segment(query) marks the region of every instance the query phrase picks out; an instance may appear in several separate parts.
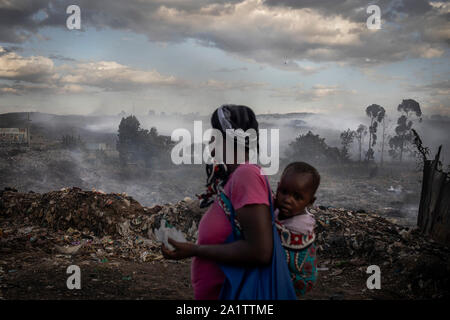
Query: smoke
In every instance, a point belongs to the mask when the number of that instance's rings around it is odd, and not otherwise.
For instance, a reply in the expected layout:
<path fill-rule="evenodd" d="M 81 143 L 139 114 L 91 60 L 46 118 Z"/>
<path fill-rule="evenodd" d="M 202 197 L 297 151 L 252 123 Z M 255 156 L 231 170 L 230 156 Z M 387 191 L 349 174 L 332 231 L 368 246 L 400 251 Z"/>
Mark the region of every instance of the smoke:
<path fill-rule="evenodd" d="M 148 168 L 138 163 L 121 168 L 115 148 L 119 123 L 124 115 L 67 116 L 33 113 L 31 117 L 32 135 L 43 136 L 42 141 L 33 141 L 31 150 L 15 148 L 0 148 L 0 188 L 11 186 L 23 191 L 45 192 L 75 186 L 90 190 L 94 188 L 109 193 L 126 193 L 145 205 L 173 202 L 203 192 L 206 180 L 204 165 L 176 165 L 160 161 L 157 154 L 154 163 Z M 388 146 L 386 141 L 384 160 L 388 163 L 377 172 L 368 172 L 366 167 L 356 164 L 349 167 L 338 163 L 312 164 L 318 168 L 323 178 L 318 193 L 317 204 L 322 205 L 374 211 L 396 218 L 401 218 L 405 224 L 412 224 L 417 214 L 418 200 L 420 196 L 420 174 L 415 158 L 407 159 L 403 165 L 391 160 L 387 152 Z M 258 115 L 259 127 L 263 129 L 279 129 L 281 158 L 285 158 L 291 142 L 299 135 L 310 131 L 323 137 L 329 146 L 341 148 L 339 133 L 349 128 L 355 131 L 360 123 L 368 125 L 369 119 L 362 115 L 332 115 L 303 113 L 283 115 Z M 431 151 L 433 156 L 439 145 L 443 145 L 442 157 L 447 165 L 450 158 L 449 129 L 450 119 L 441 118 L 425 118 L 422 122 L 414 124 L 424 143 Z M 155 126 L 160 134 L 169 136 L 176 128 L 184 128 L 193 134 L 194 121 L 202 121 L 203 130 L 210 128 L 209 117 L 194 115 L 154 115 L 138 116 L 141 128 L 148 129 Z M 60 139 L 65 133 L 79 137 L 86 144 L 106 143 L 108 150 L 69 150 L 61 148 Z M 25 114 L 0 115 L 0 127 L 22 127 L 27 124 Z M 271 178 L 272 187 L 276 186 L 280 173 L 287 163 L 301 159 L 286 158 L 280 165 L 279 173 Z M 375 163 L 379 165 L 380 158 L 381 128 L 379 128 L 377 143 L 375 147 Z M 393 134 L 396 120 L 393 115 L 385 137 Z M 356 141 L 350 151 L 353 161 L 357 159 L 357 146 Z M 401 186 L 401 193 L 390 192 L 391 187 Z M 363 146 L 363 153 L 368 147 L 368 136 Z"/>

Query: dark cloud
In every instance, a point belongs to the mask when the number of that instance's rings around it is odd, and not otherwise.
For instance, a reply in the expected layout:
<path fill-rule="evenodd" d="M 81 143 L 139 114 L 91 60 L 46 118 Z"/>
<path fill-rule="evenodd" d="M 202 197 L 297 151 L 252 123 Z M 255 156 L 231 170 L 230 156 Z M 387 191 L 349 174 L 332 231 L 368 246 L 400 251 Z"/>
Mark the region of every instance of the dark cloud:
<path fill-rule="evenodd" d="M 365 2 L 360 0 L 325 0 L 321 1 L 309 0 L 266 0 L 264 3 L 269 6 L 277 7 L 282 6 L 299 9 L 303 9 L 307 8 L 317 10 L 327 15 L 339 15 L 351 20 L 356 21 L 365 22 L 368 15 L 365 11 L 369 5 L 379 5 L 383 19 L 391 21 L 400 14 L 417 15 L 422 15 L 433 9 L 427 0 L 374 0 Z"/>
<path fill-rule="evenodd" d="M 8 43 L 21 43 L 29 39 L 33 34 L 37 33 L 40 27 L 47 25 L 46 21 L 40 21 L 35 19 L 35 15 L 41 10 L 49 10 L 50 0 L 20 0 L 14 1 L 0 0 L 0 41 Z"/>
<path fill-rule="evenodd" d="M 293 8 L 296 9 L 313 9 L 325 14 L 330 15 L 340 15 L 346 18 L 352 18 L 352 20 L 361 21 L 365 21 L 364 17 L 367 16 L 364 9 L 369 5 L 358 0 L 326 0 L 322 1 L 306 0 L 266 0 L 264 3 L 269 6 L 276 7 L 280 7 L 280 6 Z"/>
<path fill-rule="evenodd" d="M 319 62 L 327 61 L 366 65 L 398 61 L 408 58 L 424 57 L 428 58 L 440 56 L 448 49 L 450 24 L 447 11 L 431 5 L 426 0 L 379 0 L 366 2 L 358 0 L 259 0 L 210 1 L 204 0 L 130 1 L 80 0 L 76 2 L 81 8 L 82 30 L 93 28 L 108 28 L 144 34 L 150 41 L 167 42 L 180 42 L 193 39 L 203 46 L 214 47 L 243 58 L 306 74 L 313 72 L 298 65 L 296 61 L 304 59 Z M 10 1 L 0 0 L 0 42 L 20 43 L 37 34 L 42 26 L 55 26 L 65 28 L 67 16 L 66 9 L 74 1 L 30 0 Z M 382 29 L 375 32 L 367 30 L 365 23 L 368 16 L 366 9 L 369 4 L 378 4 L 382 12 Z M 36 19 L 37 13 L 42 13 L 41 18 Z"/>
<path fill-rule="evenodd" d="M 54 60 L 58 60 L 68 62 L 74 62 L 77 60 L 75 59 L 58 54 L 52 54 L 48 56 L 50 59 Z"/>

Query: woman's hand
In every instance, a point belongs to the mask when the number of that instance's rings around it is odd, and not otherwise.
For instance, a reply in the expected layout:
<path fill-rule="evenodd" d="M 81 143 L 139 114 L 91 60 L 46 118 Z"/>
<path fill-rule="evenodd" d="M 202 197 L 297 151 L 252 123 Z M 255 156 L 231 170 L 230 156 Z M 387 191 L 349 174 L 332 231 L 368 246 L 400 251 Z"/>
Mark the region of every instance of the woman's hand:
<path fill-rule="evenodd" d="M 187 242 L 178 242 L 170 238 L 168 238 L 168 242 L 176 249 L 172 251 L 165 247 L 164 244 L 161 246 L 161 250 L 163 255 L 166 259 L 178 260 L 182 259 L 189 258 L 196 255 L 196 251 L 198 246 L 196 244 Z"/>
<path fill-rule="evenodd" d="M 250 204 L 236 210 L 237 218 L 241 226 L 245 239 L 235 241 L 230 243 L 214 244 L 209 245 L 205 244 L 196 246 L 195 252 L 195 256 L 211 260 L 215 262 L 220 263 L 242 266 L 261 266 L 269 264 L 272 260 L 273 248 L 273 233 L 270 207 L 264 204 Z"/>

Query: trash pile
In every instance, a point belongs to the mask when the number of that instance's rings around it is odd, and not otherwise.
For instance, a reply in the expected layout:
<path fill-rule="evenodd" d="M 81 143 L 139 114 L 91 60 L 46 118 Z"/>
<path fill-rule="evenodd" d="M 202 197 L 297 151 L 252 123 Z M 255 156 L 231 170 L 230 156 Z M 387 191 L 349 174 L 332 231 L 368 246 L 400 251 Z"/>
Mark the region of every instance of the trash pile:
<path fill-rule="evenodd" d="M 155 236 L 154 231 L 160 228 L 161 221 L 165 220 L 169 225 L 177 227 L 185 236 L 188 241 L 195 241 L 197 236 L 197 224 L 204 210 L 199 208 L 197 201 L 187 198 L 174 204 L 168 204 L 163 206 L 143 207 L 131 197 L 124 194 L 106 194 L 100 190 L 86 191 L 73 187 L 43 194 L 33 193 L 20 193 L 13 189 L 7 188 L 0 192 L 0 242 L 2 246 L 2 252 L 22 250 L 37 248 L 48 253 L 57 253 L 65 255 L 86 254 L 99 261 L 107 261 L 108 257 L 115 257 L 140 262 L 144 262 L 154 259 L 161 259 L 160 244 Z"/>
<path fill-rule="evenodd" d="M 355 212 L 341 208 L 331 208 L 319 207 L 310 211 L 316 216 L 317 226 L 316 225 L 317 243 L 321 251 L 329 257 L 344 257 L 348 258 L 355 257 L 364 257 L 369 263 L 384 262 L 388 262 L 392 263 L 395 257 L 410 256 L 422 252 L 432 252 L 442 254 L 442 258 L 449 258 L 450 248 L 446 247 L 434 242 L 432 239 L 426 239 L 421 236 L 417 228 L 410 228 L 395 224 L 376 214 L 359 211 Z"/>
<path fill-rule="evenodd" d="M 58 191 L 43 194 L 33 193 L 21 193 L 3 192 L 2 199 L 4 210 L 3 215 L 9 216 L 13 218 L 15 222 L 30 223 L 55 230 L 67 230 L 70 228 L 86 232 L 92 232 L 96 236 L 115 235 L 119 234 L 123 235 L 126 231 L 127 226 L 126 219 L 135 216 L 142 216 L 145 212 L 144 208 L 137 202 L 125 195 L 117 194 L 105 194 L 95 191 L 83 191 L 79 188 L 65 189 Z"/>
<path fill-rule="evenodd" d="M 140 263 L 161 260 L 160 241 L 173 231 L 166 229 L 172 226 L 181 232 L 180 237 L 190 241 L 196 241 L 198 223 L 206 209 L 200 209 L 196 200 L 186 198 L 174 204 L 157 205 L 150 207 L 144 207 L 126 194 L 106 193 L 97 190 L 87 191 L 74 187 L 43 194 L 33 193 L 20 193 L 13 189 L 0 190 L 0 253 L 2 260 L 13 259 L 18 252 L 42 251 L 51 255 L 61 256 L 84 255 L 97 262 L 106 262 L 116 259 L 123 259 Z M 340 270 L 343 263 L 353 267 L 349 270 L 363 269 L 370 265 L 379 265 L 383 270 L 383 281 L 393 281 L 413 292 L 421 292 L 415 296 L 431 296 L 436 292 L 447 292 L 450 285 L 450 249 L 431 240 L 424 239 L 416 229 L 397 225 L 378 215 L 361 210 L 355 211 L 337 208 L 319 206 L 311 209 L 317 220 L 316 235 L 320 270 L 329 269 Z"/>
<path fill-rule="evenodd" d="M 317 235 L 316 242 L 320 259 L 319 264 L 326 267 L 326 262 L 331 261 L 339 262 L 341 264 L 355 267 L 362 266 L 377 265 L 383 270 L 389 270 L 388 276 L 398 283 L 404 282 L 408 292 L 414 291 L 422 297 L 431 297 L 436 292 L 444 292 L 447 297 L 449 296 L 450 280 L 450 248 L 423 237 L 417 228 L 410 228 L 395 224 L 376 214 L 363 212 L 365 210 L 352 211 L 341 208 L 328 208 L 320 206 L 310 211 L 315 215 L 317 223 L 315 231 Z M 388 281 L 385 276 L 384 281 Z"/>

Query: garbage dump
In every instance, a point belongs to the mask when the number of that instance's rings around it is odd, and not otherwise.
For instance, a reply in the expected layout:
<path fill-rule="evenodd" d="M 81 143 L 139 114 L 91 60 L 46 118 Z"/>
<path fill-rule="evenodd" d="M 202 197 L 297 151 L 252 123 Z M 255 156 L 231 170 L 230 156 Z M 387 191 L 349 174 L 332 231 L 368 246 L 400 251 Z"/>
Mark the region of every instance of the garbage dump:
<path fill-rule="evenodd" d="M 160 223 L 160 228 L 154 231 L 155 236 L 158 242 L 163 243 L 168 249 L 172 251 L 176 249 L 168 242 L 169 237 L 170 238 L 179 242 L 186 242 L 186 240 L 182 232 L 171 226 L 167 224 L 167 223 L 163 218 Z"/>
<path fill-rule="evenodd" d="M 56 256 L 83 255 L 90 259 L 99 263 L 114 259 L 120 259 L 142 263 L 163 260 L 160 249 L 161 230 L 169 226 L 175 227 L 187 241 L 196 241 L 198 223 L 205 209 L 200 209 L 196 200 L 186 198 L 173 204 L 155 205 L 151 207 L 144 207 L 127 194 L 106 193 L 96 190 L 88 191 L 73 187 L 43 194 L 33 193 L 20 193 L 13 189 L 0 190 L 0 263 L 6 265 L 21 252 L 40 250 Z M 319 275 L 332 271 L 329 275 L 338 279 L 346 274 L 350 277 L 356 272 L 364 272 L 369 265 L 378 265 L 383 271 L 383 283 L 393 286 L 406 297 L 420 298 L 448 297 L 450 285 L 450 249 L 423 237 L 417 229 L 397 225 L 377 215 L 363 210 L 353 211 L 337 208 L 319 206 L 310 210 L 316 216 L 316 226 Z"/>
<path fill-rule="evenodd" d="M 43 194 L 33 193 L 19 193 L 12 190 L 5 190 L 0 192 L 0 231 L 2 247 L 7 248 L 9 243 L 17 251 L 16 245 L 28 239 L 32 246 L 36 246 L 48 252 L 58 252 L 62 254 L 87 254 L 100 260 L 110 256 L 115 256 L 126 259 L 144 262 L 153 257 L 162 258 L 159 249 L 160 245 L 155 236 L 154 231 L 160 228 L 161 220 L 165 220 L 170 224 L 178 227 L 188 241 L 195 241 L 197 236 L 197 224 L 204 210 L 199 208 L 197 202 L 187 198 L 172 205 L 144 207 L 132 198 L 124 194 L 106 194 L 101 191 L 84 191 L 77 187 L 73 187 Z"/>

